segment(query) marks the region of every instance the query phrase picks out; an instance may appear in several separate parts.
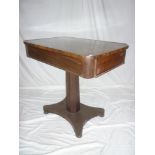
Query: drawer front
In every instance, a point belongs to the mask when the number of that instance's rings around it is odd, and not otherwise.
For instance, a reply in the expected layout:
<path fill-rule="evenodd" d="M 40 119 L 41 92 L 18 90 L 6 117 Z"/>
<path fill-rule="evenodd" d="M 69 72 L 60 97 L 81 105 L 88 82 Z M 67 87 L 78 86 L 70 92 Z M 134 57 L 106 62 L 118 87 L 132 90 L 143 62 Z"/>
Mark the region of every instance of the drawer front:
<path fill-rule="evenodd" d="M 83 64 L 81 59 L 77 57 L 75 58 L 70 56 L 64 55 L 60 52 L 56 52 L 55 50 L 51 51 L 46 51 L 48 50 L 41 49 L 28 45 L 26 45 L 26 48 L 27 56 L 42 62 L 56 67 L 64 70 L 69 71 L 76 74 L 81 74 L 82 66 Z"/>
<path fill-rule="evenodd" d="M 124 63 L 125 59 L 126 50 L 123 51 L 115 52 L 107 54 L 100 56 L 97 57 L 96 73 L 96 75 L 103 74 L 101 73 L 107 72 L 115 68 Z"/>

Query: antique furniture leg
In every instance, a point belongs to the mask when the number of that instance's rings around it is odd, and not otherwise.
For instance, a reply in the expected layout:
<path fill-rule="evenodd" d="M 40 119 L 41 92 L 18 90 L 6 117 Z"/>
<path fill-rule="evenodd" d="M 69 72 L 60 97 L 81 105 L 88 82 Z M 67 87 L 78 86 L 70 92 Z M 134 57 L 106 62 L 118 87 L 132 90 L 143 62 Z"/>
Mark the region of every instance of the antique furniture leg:
<path fill-rule="evenodd" d="M 49 105 L 46 105 L 43 107 L 44 111 L 45 114 L 50 113 L 58 114 L 59 115 L 68 121 L 69 121 L 73 128 L 75 132 L 76 136 L 80 138 L 82 135 L 82 131 L 83 127 L 87 121 L 96 116 L 100 116 L 103 117 L 104 115 L 104 109 L 93 107 L 88 106 L 80 103 L 79 83 L 79 76 L 69 72 L 66 72 L 66 98 L 62 101 L 58 103 Z"/>

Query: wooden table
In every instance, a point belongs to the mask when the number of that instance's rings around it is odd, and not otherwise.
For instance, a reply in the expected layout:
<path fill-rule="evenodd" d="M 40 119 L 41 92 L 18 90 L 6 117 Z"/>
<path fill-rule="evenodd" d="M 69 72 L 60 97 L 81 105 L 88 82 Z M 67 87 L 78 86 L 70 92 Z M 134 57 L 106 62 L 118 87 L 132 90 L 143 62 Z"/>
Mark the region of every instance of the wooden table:
<path fill-rule="evenodd" d="M 55 37 L 51 38 L 28 40 L 24 41 L 26 48 L 27 56 L 34 59 L 56 67 L 62 69 L 66 71 L 66 95 L 65 99 L 58 103 L 49 105 L 45 105 L 43 108 L 45 114 L 50 113 L 54 113 L 59 115 L 69 121 L 73 128 L 77 137 L 82 137 L 82 130 L 85 123 L 92 118 L 98 116 L 104 116 L 104 109 L 93 107 L 80 103 L 79 82 L 79 76 L 86 78 L 91 78 L 96 77 L 113 69 L 119 66 L 125 62 L 125 56 L 128 45 L 123 43 L 108 42 L 104 41 L 85 39 L 69 37 Z"/>

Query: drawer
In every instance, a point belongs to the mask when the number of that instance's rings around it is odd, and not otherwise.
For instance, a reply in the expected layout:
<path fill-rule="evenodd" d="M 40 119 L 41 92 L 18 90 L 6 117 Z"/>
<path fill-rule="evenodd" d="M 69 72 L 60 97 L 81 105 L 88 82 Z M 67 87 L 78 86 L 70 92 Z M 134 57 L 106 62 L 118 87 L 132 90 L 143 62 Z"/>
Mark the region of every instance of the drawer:
<path fill-rule="evenodd" d="M 97 76 L 105 72 L 107 72 L 115 68 L 124 63 L 125 59 L 126 50 L 122 50 L 124 51 L 120 50 L 122 51 L 113 52 L 102 55 L 97 57 L 96 72 L 96 74 Z"/>
<path fill-rule="evenodd" d="M 67 56 L 62 54 L 64 53 L 54 49 L 52 52 L 50 51 L 38 48 L 28 45 L 26 45 L 26 50 L 28 58 L 29 57 L 37 60 L 50 65 L 57 67 L 61 69 L 75 73 L 76 72 L 77 74 L 81 74 L 82 68 L 83 68 L 82 66 L 83 64 L 81 59 L 76 57 L 77 58 L 75 58 L 71 56 Z"/>

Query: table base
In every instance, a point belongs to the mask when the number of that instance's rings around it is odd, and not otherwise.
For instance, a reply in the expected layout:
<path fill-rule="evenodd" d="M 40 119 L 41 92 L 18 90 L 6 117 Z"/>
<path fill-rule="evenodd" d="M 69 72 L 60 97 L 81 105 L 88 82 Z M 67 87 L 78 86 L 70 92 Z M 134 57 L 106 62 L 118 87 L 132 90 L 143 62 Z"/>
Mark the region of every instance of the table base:
<path fill-rule="evenodd" d="M 68 121 L 72 126 L 74 130 L 76 136 L 79 138 L 82 136 L 82 131 L 83 127 L 86 123 L 89 120 L 94 117 L 98 116 L 103 117 L 104 115 L 104 109 L 93 107 L 88 106 L 83 104 L 80 104 L 80 109 L 79 111 L 74 113 L 67 111 L 66 106 L 66 100 L 64 100 L 58 103 L 49 105 L 45 105 L 43 108 L 45 114 L 52 113 L 56 114 L 62 117 Z"/>
<path fill-rule="evenodd" d="M 81 137 L 82 135 L 82 130 L 85 123 L 92 118 L 96 116 L 104 116 L 104 109 L 93 107 L 87 106 L 83 104 L 80 103 L 80 99 L 79 80 L 79 76 L 69 72 L 66 72 L 66 98 L 62 101 L 58 103 L 50 105 L 46 105 L 43 107 L 44 111 L 45 114 L 49 113 L 53 113 L 57 114 L 62 117 L 69 121 L 73 128 L 77 137 Z"/>

